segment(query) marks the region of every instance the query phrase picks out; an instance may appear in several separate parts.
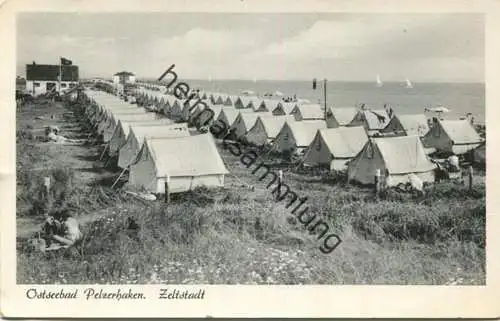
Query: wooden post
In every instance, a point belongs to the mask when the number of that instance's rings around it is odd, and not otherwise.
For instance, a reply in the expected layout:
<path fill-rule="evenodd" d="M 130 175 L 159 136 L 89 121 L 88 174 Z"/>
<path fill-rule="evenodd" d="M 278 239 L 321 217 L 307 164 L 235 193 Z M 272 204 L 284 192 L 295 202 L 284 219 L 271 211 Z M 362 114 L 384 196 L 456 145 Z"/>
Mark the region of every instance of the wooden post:
<path fill-rule="evenodd" d="M 327 116 L 327 80 L 325 77 L 324 82 L 324 116 L 326 122 Z"/>
<path fill-rule="evenodd" d="M 283 181 L 283 171 L 281 170 L 279 170 L 278 182 L 277 193 L 276 198 L 278 202 L 279 200 L 279 198 L 281 194 L 281 185 Z"/>
<path fill-rule="evenodd" d="M 473 168 L 471 164 L 468 169 L 469 186 L 469 191 L 470 193 L 473 189 Z"/>
<path fill-rule="evenodd" d="M 379 196 L 380 188 L 381 175 L 381 171 L 380 169 L 376 169 L 375 174 L 375 193 L 377 197 Z"/>
<path fill-rule="evenodd" d="M 167 175 L 164 186 L 165 188 L 165 201 L 168 205 L 170 202 L 170 197 L 169 180 L 169 175 Z"/>

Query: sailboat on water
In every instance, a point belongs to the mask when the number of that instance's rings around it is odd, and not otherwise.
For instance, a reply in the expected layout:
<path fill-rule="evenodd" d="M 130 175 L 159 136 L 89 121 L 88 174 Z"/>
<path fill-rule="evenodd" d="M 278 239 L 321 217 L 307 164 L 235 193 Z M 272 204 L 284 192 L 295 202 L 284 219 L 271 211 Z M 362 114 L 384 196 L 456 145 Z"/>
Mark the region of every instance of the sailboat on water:
<path fill-rule="evenodd" d="M 255 83 L 257 82 L 257 78 L 255 76 L 253 79 L 254 84 Z"/>
<path fill-rule="evenodd" d="M 406 79 L 406 83 L 405 87 L 408 88 L 413 88 L 413 86 L 409 79 L 407 77 Z"/>
<path fill-rule="evenodd" d="M 383 84 L 381 80 L 379 75 L 377 75 L 376 82 L 376 87 L 382 87 Z"/>

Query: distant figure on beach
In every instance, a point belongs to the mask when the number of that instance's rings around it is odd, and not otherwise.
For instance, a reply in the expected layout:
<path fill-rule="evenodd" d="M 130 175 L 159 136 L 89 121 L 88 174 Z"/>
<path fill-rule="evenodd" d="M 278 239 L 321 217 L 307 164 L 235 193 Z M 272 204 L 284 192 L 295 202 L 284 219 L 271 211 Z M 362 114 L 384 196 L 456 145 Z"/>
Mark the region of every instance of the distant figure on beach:
<path fill-rule="evenodd" d="M 361 110 L 365 110 L 366 108 L 365 107 L 365 103 L 364 103 L 362 104 L 361 105 Z"/>

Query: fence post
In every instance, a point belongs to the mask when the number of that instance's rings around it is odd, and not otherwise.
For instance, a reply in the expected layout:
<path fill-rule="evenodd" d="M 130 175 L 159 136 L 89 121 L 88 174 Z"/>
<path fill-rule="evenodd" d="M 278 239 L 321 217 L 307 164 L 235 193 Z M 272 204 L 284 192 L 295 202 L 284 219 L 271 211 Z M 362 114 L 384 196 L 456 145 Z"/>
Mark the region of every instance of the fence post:
<path fill-rule="evenodd" d="M 283 171 L 281 170 L 279 170 L 278 183 L 277 189 L 277 193 L 276 197 L 279 202 L 279 198 L 281 194 L 281 186 L 283 179 Z"/>
<path fill-rule="evenodd" d="M 170 202 L 170 197 L 169 180 L 169 175 L 167 175 L 164 186 L 165 188 L 165 201 L 168 205 Z"/>
<path fill-rule="evenodd" d="M 381 175 L 381 171 L 380 169 L 376 169 L 375 174 L 375 193 L 377 197 L 379 196 L 380 188 Z"/>
<path fill-rule="evenodd" d="M 473 178 L 474 174 L 473 173 L 473 168 L 471 164 L 468 169 L 469 186 L 469 191 L 470 193 L 473 189 Z"/>

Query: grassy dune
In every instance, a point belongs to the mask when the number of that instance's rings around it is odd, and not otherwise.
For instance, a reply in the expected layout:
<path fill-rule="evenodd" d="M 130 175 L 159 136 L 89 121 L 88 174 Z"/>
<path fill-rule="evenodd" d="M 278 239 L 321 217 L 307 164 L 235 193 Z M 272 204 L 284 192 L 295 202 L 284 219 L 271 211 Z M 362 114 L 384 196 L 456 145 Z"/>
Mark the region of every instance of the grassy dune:
<path fill-rule="evenodd" d="M 57 255 L 32 252 L 25 247 L 25 240 L 18 236 L 18 283 L 119 283 L 144 284 L 148 283 L 275 284 L 485 284 L 485 181 L 479 177 L 473 193 L 469 193 L 466 186 L 452 182 L 441 183 L 427 188 L 426 196 L 418 198 L 391 190 L 377 200 L 371 190 L 343 183 L 342 178 L 319 170 L 300 172 L 285 166 L 285 181 L 299 196 L 308 196 L 310 211 L 323 217 L 343 241 L 331 254 L 322 254 L 319 249 L 320 242 L 301 225 L 285 206 L 287 202 L 276 202 L 265 182 L 261 182 L 219 143 L 219 150 L 230 172 L 224 188 L 212 190 L 201 188 L 182 195 L 174 195 L 171 204 L 142 201 L 110 188 L 109 178 L 118 174 L 105 173 L 82 184 L 81 173 L 73 168 L 69 146 L 42 145 L 22 129 L 18 133 L 18 219 L 40 217 L 43 204 L 38 195 L 39 181 L 49 172 L 55 179 L 54 196 L 61 201 L 55 206 L 70 208 L 83 222 L 89 216 L 97 217 L 83 224 L 84 240 L 79 248 Z M 134 216 L 141 228 L 137 233 L 126 229 L 126 219 Z M 28 169 L 46 164 L 48 168 L 40 172 Z M 91 155 L 99 153 L 94 146 L 85 146 Z M 266 162 L 277 163 L 276 157 L 268 156 Z M 96 170 L 102 164 L 95 161 Z"/>

